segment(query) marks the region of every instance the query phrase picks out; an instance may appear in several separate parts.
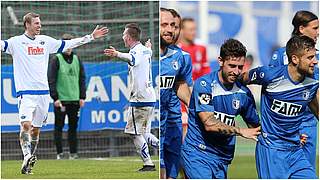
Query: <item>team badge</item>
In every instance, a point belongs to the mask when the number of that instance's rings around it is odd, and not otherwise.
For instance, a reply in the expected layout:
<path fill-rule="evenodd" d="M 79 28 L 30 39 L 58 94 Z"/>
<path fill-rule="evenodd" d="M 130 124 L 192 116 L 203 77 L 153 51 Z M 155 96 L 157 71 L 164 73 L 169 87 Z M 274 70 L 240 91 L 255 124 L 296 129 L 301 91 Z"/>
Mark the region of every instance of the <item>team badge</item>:
<path fill-rule="evenodd" d="M 301 93 L 303 93 L 302 96 L 303 99 L 306 100 L 310 98 L 310 91 L 308 90 L 306 90 Z"/>
<path fill-rule="evenodd" d="M 232 102 L 232 107 L 235 109 L 239 109 L 240 105 L 240 100 L 236 99 L 233 99 Z"/>
<path fill-rule="evenodd" d="M 173 69 L 178 70 L 178 63 L 175 59 L 173 62 L 172 60 L 172 65 Z"/>
<path fill-rule="evenodd" d="M 40 41 L 40 44 L 43 45 L 46 43 L 44 41 Z"/>

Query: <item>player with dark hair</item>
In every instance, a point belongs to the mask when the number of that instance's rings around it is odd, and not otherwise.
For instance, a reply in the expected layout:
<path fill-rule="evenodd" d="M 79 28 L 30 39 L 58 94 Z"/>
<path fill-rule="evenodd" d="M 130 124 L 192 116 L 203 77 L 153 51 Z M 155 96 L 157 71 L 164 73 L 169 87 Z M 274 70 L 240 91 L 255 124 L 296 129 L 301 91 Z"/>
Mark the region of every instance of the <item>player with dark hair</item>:
<path fill-rule="evenodd" d="M 316 64 L 318 63 L 315 57 L 316 52 L 314 39 L 306 36 L 294 36 L 286 43 L 286 52 L 288 59 L 288 65 L 278 66 L 279 67 L 264 66 L 253 69 L 243 74 L 243 83 L 250 84 L 258 84 L 262 86 L 261 103 L 261 129 L 262 133 L 258 138 L 258 142 L 256 148 L 256 165 L 259 178 L 266 179 L 318 179 L 315 172 L 315 169 L 308 160 L 300 145 L 300 137 L 299 128 L 306 117 L 305 112 L 308 106 L 317 119 L 319 114 L 318 94 L 319 82 L 313 78 Z"/>
<path fill-rule="evenodd" d="M 300 132 L 301 144 L 303 148 L 305 154 L 307 158 L 315 169 L 316 167 L 316 160 L 317 138 L 317 126 L 318 120 L 308 108 L 305 112 L 303 121 L 300 127 Z M 304 35 L 310 37 L 316 42 L 319 35 L 319 21 L 317 16 L 311 12 L 307 11 L 297 11 L 292 21 L 292 26 L 293 24 L 294 29 L 291 36 L 300 36 Z M 286 65 L 288 64 L 288 57 L 286 53 L 286 48 L 282 47 L 277 50 L 273 53 L 272 59 L 270 61 L 269 65 L 274 67 Z M 319 69 L 317 64 L 314 71 L 313 77 L 318 80 L 319 78 Z M 316 54 L 316 59 L 319 60 L 319 53 L 317 49 Z"/>
<path fill-rule="evenodd" d="M 195 81 L 190 102 L 188 115 L 189 119 L 188 131 L 182 146 L 182 151 L 181 155 L 184 169 L 186 176 L 191 179 L 226 179 L 228 166 L 231 162 L 234 156 L 236 136 L 241 136 L 250 139 L 257 140 L 257 135 L 260 134 L 259 119 L 256 109 L 254 99 L 249 89 L 237 82 L 238 75 L 241 75 L 246 55 L 246 49 L 239 40 L 229 39 L 221 46 L 219 60 L 220 70 L 212 72 L 199 78 Z M 235 126 L 235 116 L 241 115 L 249 128 L 240 128 Z"/>

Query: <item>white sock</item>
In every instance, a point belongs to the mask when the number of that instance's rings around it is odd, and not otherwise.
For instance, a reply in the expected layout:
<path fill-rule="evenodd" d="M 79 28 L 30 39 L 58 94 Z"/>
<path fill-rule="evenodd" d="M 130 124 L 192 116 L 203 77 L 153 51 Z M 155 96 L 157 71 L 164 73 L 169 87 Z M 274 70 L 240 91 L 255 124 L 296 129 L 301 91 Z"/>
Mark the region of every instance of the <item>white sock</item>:
<path fill-rule="evenodd" d="M 31 148 L 30 135 L 29 133 L 25 131 L 21 131 L 20 134 L 20 143 L 21 147 L 24 157 L 30 157 L 27 155 L 31 155 Z"/>
<path fill-rule="evenodd" d="M 154 165 L 152 161 L 151 160 L 149 152 L 148 145 L 146 141 L 142 135 L 134 135 L 133 139 L 134 143 L 135 146 L 137 151 L 144 163 L 144 165 Z"/>
<path fill-rule="evenodd" d="M 144 133 L 143 135 L 148 144 L 152 145 L 151 146 L 155 148 L 159 148 L 159 139 L 151 133 Z"/>
<path fill-rule="evenodd" d="M 31 137 L 31 154 L 34 155 L 37 148 L 37 146 L 39 142 L 39 136 L 34 136 L 36 137 Z"/>

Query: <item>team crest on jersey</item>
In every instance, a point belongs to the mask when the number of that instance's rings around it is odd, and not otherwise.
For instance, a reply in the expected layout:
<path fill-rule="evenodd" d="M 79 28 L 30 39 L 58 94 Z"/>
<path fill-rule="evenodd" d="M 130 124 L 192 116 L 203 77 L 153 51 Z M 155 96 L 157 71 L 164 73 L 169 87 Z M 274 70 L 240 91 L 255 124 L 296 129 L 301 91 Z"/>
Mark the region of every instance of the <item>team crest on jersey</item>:
<path fill-rule="evenodd" d="M 178 70 L 179 66 L 178 67 L 178 63 L 175 59 L 174 61 L 173 59 L 172 64 L 173 69 Z"/>
<path fill-rule="evenodd" d="M 44 41 L 40 41 L 40 44 L 43 45 L 46 43 Z"/>
<path fill-rule="evenodd" d="M 310 91 L 308 90 L 306 90 L 302 92 L 302 97 L 305 101 L 306 100 L 310 98 Z"/>
<path fill-rule="evenodd" d="M 233 99 L 232 102 L 232 107 L 235 109 L 239 109 L 240 105 L 240 100 L 238 99 Z"/>

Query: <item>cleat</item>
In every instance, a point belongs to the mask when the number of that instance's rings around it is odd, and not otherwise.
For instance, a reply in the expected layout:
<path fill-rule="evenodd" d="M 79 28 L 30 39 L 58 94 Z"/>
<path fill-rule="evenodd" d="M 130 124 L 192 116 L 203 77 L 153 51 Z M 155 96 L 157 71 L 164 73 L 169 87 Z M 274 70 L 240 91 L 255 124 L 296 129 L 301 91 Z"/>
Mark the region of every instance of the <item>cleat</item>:
<path fill-rule="evenodd" d="M 37 160 L 37 157 L 34 155 L 32 155 L 30 159 L 30 163 L 29 166 L 30 164 L 30 169 L 31 171 L 34 166 Z"/>
<path fill-rule="evenodd" d="M 156 171 L 155 166 L 156 165 L 143 165 L 143 167 L 137 171 L 139 172 L 143 172 L 152 171 Z"/>
<path fill-rule="evenodd" d="M 70 161 L 71 160 L 79 159 L 79 157 L 77 153 L 71 153 L 69 157 Z"/>
<path fill-rule="evenodd" d="M 25 175 L 31 174 L 30 162 L 31 162 L 32 157 L 30 154 L 28 158 L 28 155 L 27 155 L 22 164 L 21 170 L 21 174 L 27 174 Z"/>
<path fill-rule="evenodd" d="M 57 158 L 55 159 L 59 160 L 63 159 L 63 153 L 59 153 L 58 155 L 57 153 Z"/>

